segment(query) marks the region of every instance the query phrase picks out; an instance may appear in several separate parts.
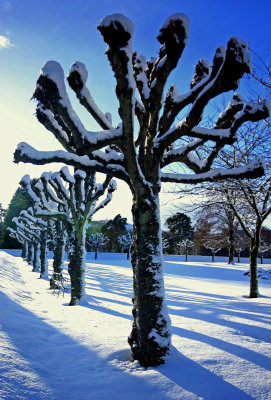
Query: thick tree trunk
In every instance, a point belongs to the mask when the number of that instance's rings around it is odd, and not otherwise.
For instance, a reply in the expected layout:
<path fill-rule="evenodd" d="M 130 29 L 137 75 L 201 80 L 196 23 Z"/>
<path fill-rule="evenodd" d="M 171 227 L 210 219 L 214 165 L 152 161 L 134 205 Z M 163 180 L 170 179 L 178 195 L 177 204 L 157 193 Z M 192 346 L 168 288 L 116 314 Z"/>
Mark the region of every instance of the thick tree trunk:
<path fill-rule="evenodd" d="M 134 286 L 133 313 L 134 320 L 131 334 L 128 341 L 132 349 L 134 359 L 138 360 L 142 366 L 146 367 L 158 365 L 164 362 L 165 356 L 169 353 L 171 336 L 170 329 L 170 322 L 164 297 L 163 266 L 163 259 L 158 195 L 146 198 L 146 196 L 138 196 L 133 205 L 134 241 L 132 248 L 133 286 Z"/>
<path fill-rule="evenodd" d="M 261 251 L 260 256 L 260 263 L 263 264 L 263 254 Z"/>
<path fill-rule="evenodd" d="M 214 252 L 212 252 L 212 262 L 216 261 L 215 260 Z"/>
<path fill-rule="evenodd" d="M 188 257 L 188 249 L 185 249 L 185 260 L 187 263 Z"/>
<path fill-rule="evenodd" d="M 234 246 L 232 245 L 230 245 L 228 249 L 228 264 L 233 264 L 234 262 Z"/>
<path fill-rule="evenodd" d="M 69 261 L 68 270 L 70 276 L 71 284 L 71 295 L 70 306 L 75 305 L 79 303 L 84 301 L 85 293 L 85 262 L 86 258 L 85 241 L 85 234 L 83 228 L 83 232 L 78 232 L 74 235 L 74 239 L 70 245 Z"/>
<path fill-rule="evenodd" d="M 60 274 L 62 272 L 63 268 L 63 263 L 65 252 L 66 239 L 65 239 L 63 235 L 62 235 L 56 239 L 56 243 L 55 245 L 54 252 L 53 269 L 54 273 Z"/>
<path fill-rule="evenodd" d="M 25 251 L 24 260 L 27 261 L 28 257 L 29 248 L 29 244 L 28 241 L 25 241 Z"/>
<path fill-rule="evenodd" d="M 33 267 L 32 271 L 35 272 L 39 272 L 40 270 L 40 243 L 38 242 L 36 243 L 34 243 L 33 248 L 34 248 L 33 257 Z"/>
<path fill-rule="evenodd" d="M 34 252 L 33 243 L 29 243 L 28 246 L 28 250 L 27 261 L 29 265 L 33 266 L 33 262 Z"/>
<path fill-rule="evenodd" d="M 47 232 L 42 230 L 41 235 L 40 254 L 40 267 L 41 271 L 40 278 L 45 279 L 49 278 L 48 277 L 48 249 Z"/>
<path fill-rule="evenodd" d="M 127 251 L 127 260 L 131 259 L 130 258 L 130 248 L 128 248 Z"/>
<path fill-rule="evenodd" d="M 97 250 L 95 248 L 95 261 L 97 258 Z"/>
<path fill-rule="evenodd" d="M 240 251 L 238 251 L 237 254 L 237 262 L 240 263 Z"/>
<path fill-rule="evenodd" d="M 250 298 L 254 298 L 258 297 L 259 293 L 258 278 L 258 270 L 257 261 L 259 246 L 259 241 L 254 236 L 253 240 L 251 237 L 250 242 L 250 251 L 249 249 L 250 255 L 250 289 L 249 296 Z"/>
<path fill-rule="evenodd" d="M 231 225 L 229 231 L 229 238 L 228 236 L 229 241 L 228 254 L 229 258 L 228 260 L 228 264 L 233 264 L 234 262 L 234 232 L 232 224 Z"/>
<path fill-rule="evenodd" d="M 26 257 L 26 242 L 25 240 L 22 244 L 21 258 L 25 259 Z"/>

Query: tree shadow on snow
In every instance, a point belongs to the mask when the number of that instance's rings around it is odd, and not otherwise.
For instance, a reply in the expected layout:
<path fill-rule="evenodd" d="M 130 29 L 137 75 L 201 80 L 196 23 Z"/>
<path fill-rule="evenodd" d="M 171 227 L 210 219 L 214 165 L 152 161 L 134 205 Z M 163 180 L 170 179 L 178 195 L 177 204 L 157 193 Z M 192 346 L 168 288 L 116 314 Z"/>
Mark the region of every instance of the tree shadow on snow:
<path fill-rule="evenodd" d="M 3 382 L 0 392 L 5 400 L 13 400 L 17 398 L 23 398 L 29 400 L 54 400 L 59 399 L 72 400 L 76 398 L 82 400 L 99 400 L 103 398 L 112 398 L 112 386 L 114 390 L 115 399 L 125 398 L 125 393 L 129 393 L 129 388 L 138 387 L 141 397 L 143 394 L 142 379 L 128 374 L 108 361 L 99 357 L 95 352 L 71 338 L 12 300 L 0 291 L 0 298 L 1 330 L 8 339 L 9 345 L 13 350 L 8 349 L 10 354 L 6 357 L 1 356 L 0 375 L 0 382 Z M 158 389 L 144 381 L 144 389 L 153 392 L 156 397 L 162 400 L 168 399 Z M 136 393 L 130 393 L 129 399 L 138 400 Z M 14 369 L 17 363 L 18 376 L 14 377 Z M 13 365 L 9 362 L 11 352 L 13 356 Z"/>
<path fill-rule="evenodd" d="M 247 400 L 254 400 L 253 398 L 215 374 L 187 357 L 179 353 L 177 349 L 173 347 L 171 354 L 168 359 L 168 363 L 163 366 L 159 367 L 159 371 L 166 377 L 189 392 L 192 393 L 205 400 L 226 400 L 230 399 Z"/>

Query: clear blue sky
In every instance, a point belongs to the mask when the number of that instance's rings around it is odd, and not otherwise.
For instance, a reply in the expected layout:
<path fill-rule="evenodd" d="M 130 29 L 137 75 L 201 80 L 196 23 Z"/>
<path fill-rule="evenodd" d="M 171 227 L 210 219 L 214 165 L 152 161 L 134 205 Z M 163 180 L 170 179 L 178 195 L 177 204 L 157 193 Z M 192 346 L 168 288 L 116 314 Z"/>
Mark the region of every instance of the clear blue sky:
<path fill-rule="evenodd" d="M 271 37 L 270 21 L 271 9 L 271 0 L 234 0 L 221 2 L 216 0 L 143 0 L 134 2 L 121 0 L 102 0 L 98 1 L 86 0 L 48 0 L 44 1 L 34 0 L 0 0 L 0 125 L 1 139 L 0 160 L 1 164 L 0 175 L 1 192 L 0 201 L 6 206 L 15 190 L 19 180 L 26 172 L 38 177 L 43 170 L 51 170 L 54 166 L 33 167 L 29 164 L 12 164 L 13 153 L 18 142 L 25 141 L 39 149 L 50 150 L 60 148 L 55 139 L 34 118 L 35 104 L 30 101 L 40 69 L 47 60 L 59 61 L 65 72 L 75 60 L 82 61 L 87 65 L 89 73 L 88 85 L 94 98 L 104 111 L 110 111 L 113 115 L 113 122 L 118 123 L 117 106 L 114 94 L 114 78 L 105 54 L 106 47 L 96 27 L 103 16 L 114 13 L 123 13 L 131 19 L 135 26 L 134 49 L 149 57 L 156 56 L 159 46 L 156 38 L 159 28 L 168 16 L 177 12 L 185 13 L 190 19 L 191 28 L 189 41 L 183 56 L 176 70 L 170 78 L 169 84 L 177 83 L 180 92 L 186 91 L 193 73 L 193 65 L 201 58 L 207 59 L 211 62 L 216 48 L 220 45 L 225 45 L 231 36 L 236 35 L 246 41 L 255 52 L 265 58 Z M 122 183 L 116 202 L 110 208 L 106 217 L 112 217 L 119 212 L 130 219 L 129 209 L 130 203 L 126 206 L 126 200 L 130 196 Z M 96 129 L 89 116 L 82 112 L 82 117 L 87 128 Z M 124 203 L 119 207 L 121 199 Z"/>

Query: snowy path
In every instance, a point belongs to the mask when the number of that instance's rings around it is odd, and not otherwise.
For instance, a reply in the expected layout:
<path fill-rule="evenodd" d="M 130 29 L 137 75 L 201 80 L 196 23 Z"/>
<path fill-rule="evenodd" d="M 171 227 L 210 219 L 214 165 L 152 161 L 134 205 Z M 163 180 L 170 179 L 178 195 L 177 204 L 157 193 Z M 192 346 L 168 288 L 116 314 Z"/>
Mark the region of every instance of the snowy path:
<path fill-rule="evenodd" d="M 48 282 L 38 279 L 38 275 L 32 272 L 30 267 L 19 258 L 0 251 L 0 400 L 33 399 L 124 400 L 202 399 L 211 400 L 235 399 L 240 400 L 258 399 L 271 400 L 271 281 L 261 281 L 261 298 L 252 300 L 247 298 L 248 290 L 248 278 L 242 274 L 248 268 L 245 264 L 229 266 L 221 261 L 211 264 L 204 259 L 186 263 L 182 262 L 180 257 L 168 257 L 165 264 L 167 297 L 173 328 L 173 350 L 167 364 L 158 368 L 145 370 L 129 360 L 130 356 L 127 338 L 131 328 L 131 298 L 132 294 L 131 269 L 127 260 L 115 258 L 98 259 L 97 263 L 87 264 L 87 289 L 89 303 L 87 307 L 67 307 L 68 295 L 58 297 L 49 291 Z"/>

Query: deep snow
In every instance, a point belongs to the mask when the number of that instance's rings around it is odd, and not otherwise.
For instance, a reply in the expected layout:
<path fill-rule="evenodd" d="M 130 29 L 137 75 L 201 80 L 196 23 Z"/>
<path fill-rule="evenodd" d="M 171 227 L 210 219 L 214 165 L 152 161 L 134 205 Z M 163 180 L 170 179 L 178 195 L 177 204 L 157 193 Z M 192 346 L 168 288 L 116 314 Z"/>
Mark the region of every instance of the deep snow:
<path fill-rule="evenodd" d="M 140 367 L 137 362 L 131 362 L 127 340 L 131 327 L 132 272 L 129 261 L 125 260 L 125 255 L 112 255 L 100 254 L 95 262 L 93 255 L 88 254 L 86 278 L 86 291 L 88 295 L 88 306 L 68 307 L 69 295 L 58 296 L 48 289 L 49 283 L 43 280 L 19 257 L 0 251 L 0 400 L 26 399 L 101 400 L 109 399 L 126 400 L 204 399 L 213 400 L 228 400 L 271 399 L 271 280 L 260 280 L 261 298 L 248 300 L 249 278 L 243 274 L 249 267 L 245 263 L 228 266 L 223 258 L 212 264 L 209 258 L 190 257 L 186 264 L 183 256 L 167 256 L 165 264 L 165 282 L 168 306 L 172 321 L 173 347 L 166 365 L 146 370 Z M 270 265 L 264 264 L 264 269 L 270 269 Z"/>

